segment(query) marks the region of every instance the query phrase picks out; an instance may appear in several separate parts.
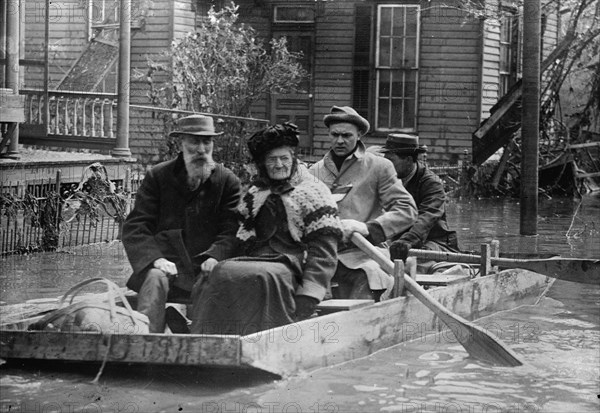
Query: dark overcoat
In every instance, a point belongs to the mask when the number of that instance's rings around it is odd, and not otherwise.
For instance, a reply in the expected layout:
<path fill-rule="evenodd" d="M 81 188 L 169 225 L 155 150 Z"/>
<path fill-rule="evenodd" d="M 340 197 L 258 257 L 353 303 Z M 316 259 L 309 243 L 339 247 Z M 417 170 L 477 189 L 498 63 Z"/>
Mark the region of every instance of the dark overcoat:
<path fill-rule="evenodd" d="M 232 255 L 231 249 L 235 247 L 234 239 L 238 226 L 236 210 L 241 194 L 239 179 L 228 169 L 218 163 L 209 178 L 194 191 L 189 190 L 187 184 L 187 173 L 181 153 L 176 159 L 158 164 L 147 173 L 136 195 L 135 205 L 124 223 L 122 240 L 129 260 L 134 271 L 126 286 L 138 292 L 148 270 L 157 258 L 165 258 L 175 263 L 179 273 L 175 283 L 177 287 L 190 291 L 203 262 L 210 257 L 220 261 Z"/>
<path fill-rule="evenodd" d="M 416 223 L 407 231 L 397 238 L 410 242 L 413 248 L 422 248 L 427 241 L 433 241 L 450 250 L 458 250 L 459 246 L 457 241 L 456 232 L 449 229 L 446 216 L 446 195 L 441 180 L 437 175 L 427 168 L 425 164 L 418 162 L 416 171 L 412 178 L 404 184 L 406 189 L 414 199 L 418 209 L 418 215 Z"/>

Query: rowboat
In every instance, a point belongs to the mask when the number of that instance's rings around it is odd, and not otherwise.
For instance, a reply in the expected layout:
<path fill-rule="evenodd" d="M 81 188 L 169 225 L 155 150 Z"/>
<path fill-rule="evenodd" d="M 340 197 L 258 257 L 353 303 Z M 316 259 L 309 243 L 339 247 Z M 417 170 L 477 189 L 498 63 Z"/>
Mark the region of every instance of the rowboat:
<path fill-rule="evenodd" d="M 33 308 L 40 310 L 52 308 L 52 303 L 28 303 L 25 311 L 23 305 L 2 306 L 3 323 L 0 327 L 0 359 L 32 359 L 43 360 L 224 367 L 244 369 L 258 369 L 283 377 L 356 359 L 409 340 L 422 339 L 429 334 L 442 334 L 449 339 L 453 336 L 435 313 L 427 309 L 423 303 L 410 293 L 394 298 L 376 303 L 366 300 L 328 300 L 321 303 L 318 309 L 318 316 L 296 323 L 270 329 L 247 335 L 183 334 L 137 334 L 127 331 L 110 333 L 27 331 L 27 326 L 40 318 L 15 319 L 15 312 L 31 314 Z M 428 294 L 448 310 L 468 320 L 476 320 L 499 311 L 534 304 L 555 279 L 528 270 L 510 269 L 481 277 L 453 277 L 417 276 L 416 281 L 427 288 Z M 6 314 L 12 314 L 12 320 L 7 318 Z"/>

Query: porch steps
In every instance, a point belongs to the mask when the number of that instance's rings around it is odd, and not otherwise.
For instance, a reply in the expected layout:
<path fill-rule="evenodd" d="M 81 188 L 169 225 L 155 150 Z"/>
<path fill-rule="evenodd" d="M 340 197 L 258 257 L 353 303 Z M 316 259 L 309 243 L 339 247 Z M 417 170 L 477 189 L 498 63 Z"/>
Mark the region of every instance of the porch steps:
<path fill-rule="evenodd" d="M 473 151 L 473 156 L 472 161 L 474 165 L 480 165 L 484 162 L 499 149 L 506 146 L 521 126 L 521 109 L 522 81 L 520 78 L 506 94 L 490 110 L 491 116 L 483 121 L 479 127 L 472 135 Z M 568 48 L 574 38 L 572 34 L 568 33 L 558 46 L 554 50 L 541 64 L 540 72 L 544 72 L 553 65 Z M 542 95 L 542 112 L 547 111 L 547 103 Z"/>
<path fill-rule="evenodd" d="M 119 55 L 119 7 L 121 2 L 115 0 L 113 3 L 102 5 L 108 8 L 103 11 L 103 15 L 107 16 L 103 22 L 92 24 L 96 34 L 90 41 L 87 46 L 59 83 L 55 90 L 94 92 L 108 74 L 113 66 L 117 63 Z M 136 34 L 143 25 L 143 20 L 148 9 L 146 0 L 134 0 L 131 7 L 136 13 L 131 22 L 131 38 Z"/>

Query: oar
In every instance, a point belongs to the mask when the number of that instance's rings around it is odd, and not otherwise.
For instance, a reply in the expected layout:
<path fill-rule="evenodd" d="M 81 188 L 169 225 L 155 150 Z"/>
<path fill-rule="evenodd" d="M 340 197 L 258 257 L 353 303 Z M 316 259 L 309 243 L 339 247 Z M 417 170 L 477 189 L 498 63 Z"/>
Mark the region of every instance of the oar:
<path fill-rule="evenodd" d="M 491 258 L 491 265 L 506 268 L 517 268 L 526 269 L 537 273 L 564 280 L 581 283 L 596 284 L 600 283 L 600 259 L 587 259 L 571 258 L 554 257 L 545 259 L 521 259 L 499 258 Z M 411 249 L 408 256 L 414 256 L 418 258 L 440 261 L 445 261 L 477 264 L 481 262 L 481 257 L 476 255 L 448 252 Z"/>
<path fill-rule="evenodd" d="M 498 338 L 467 320 L 451 312 L 434 299 L 419 285 L 410 277 L 404 274 L 405 288 L 427 307 L 434 312 L 436 316 L 446 324 L 471 357 L 496 365 L 509 367 L 522 365 L 516 354 L 505 346 Z M 372 245 L 361 235 L 355 232 L 351 238 L 354 244 L 380 265 L 383 270 L 392 274 L 394 269 L 393 263 Z"/>

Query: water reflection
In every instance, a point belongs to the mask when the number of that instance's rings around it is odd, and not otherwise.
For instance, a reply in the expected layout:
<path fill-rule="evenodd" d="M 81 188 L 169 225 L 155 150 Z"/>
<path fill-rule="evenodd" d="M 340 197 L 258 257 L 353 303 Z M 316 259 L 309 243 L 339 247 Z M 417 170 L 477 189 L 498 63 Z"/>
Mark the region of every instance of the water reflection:
<path fill-rule="evenodd" d="M 565 198 L 566 199 L 540 200 L 538 211 L 538 236 L 520 236 L 520 206 L 518 200 L 495 200 L 453 201 L 449 204 L 448 213 L 450 224 L 457 230 L 462 247 L 468 250 L 479 251 L 480 244 L 495 239 L 499 239 L 501 252 L 536 254 L 556 254 L 566 257 L 576 257 L 585 258 L 600 257 L 600 194 L 584 196 L 582 200 Z"/>

